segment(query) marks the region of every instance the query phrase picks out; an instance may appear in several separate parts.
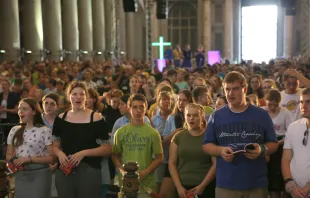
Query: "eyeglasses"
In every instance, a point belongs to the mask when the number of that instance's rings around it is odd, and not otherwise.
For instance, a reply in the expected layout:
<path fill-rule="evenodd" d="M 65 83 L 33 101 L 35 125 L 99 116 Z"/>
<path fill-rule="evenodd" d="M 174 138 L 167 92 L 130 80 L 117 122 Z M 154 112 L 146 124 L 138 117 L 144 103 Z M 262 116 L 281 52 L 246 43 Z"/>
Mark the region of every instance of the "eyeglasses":
<path fill-rule="evenodd" d="M 309 130 L 308 125 L 306 122 L 306 131 L 304 133 L 304 137 L 302 143 L 305 147 L 307 144 L 308 139 L 309 135 L 308 128 Z"/>

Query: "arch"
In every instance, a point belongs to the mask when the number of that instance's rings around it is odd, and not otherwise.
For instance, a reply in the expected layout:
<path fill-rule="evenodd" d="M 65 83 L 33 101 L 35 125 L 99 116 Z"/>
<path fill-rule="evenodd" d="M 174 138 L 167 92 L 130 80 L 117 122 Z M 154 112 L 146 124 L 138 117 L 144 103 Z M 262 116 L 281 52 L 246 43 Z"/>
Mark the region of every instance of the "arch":
<path fill-rule="evenodd" d="M 180 2 L 176 2 L 171 4 L 169 8 L 168 23 L 168 37 L 169 41 L 171 41 L 173 46 L 177 45 L 178 44 L 183 48 L 184 48 L 186 44 L 191 44 L 190 45 L 193 51 L 197 48 L 197 10 L 196 5 L 189 1 L 182 1 Z"/>

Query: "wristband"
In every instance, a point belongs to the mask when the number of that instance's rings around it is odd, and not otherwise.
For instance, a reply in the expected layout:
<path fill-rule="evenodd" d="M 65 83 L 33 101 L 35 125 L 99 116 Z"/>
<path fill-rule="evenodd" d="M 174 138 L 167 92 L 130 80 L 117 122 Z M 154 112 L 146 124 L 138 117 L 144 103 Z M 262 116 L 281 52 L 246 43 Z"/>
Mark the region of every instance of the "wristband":
<path fill-rule="evenodd" d="M 287 185 L 285 184 L 291 181 L 295 181 L 291 178 L 288 178 L 284 180 L 284 184 Z"/>
<path fill-rule="evenodd" d="M 263 143 L 262 145 L 258 145 L 262 148 L 261 149 L 260 157 L 265 157 L 267 155 L 268 149 Z"/>

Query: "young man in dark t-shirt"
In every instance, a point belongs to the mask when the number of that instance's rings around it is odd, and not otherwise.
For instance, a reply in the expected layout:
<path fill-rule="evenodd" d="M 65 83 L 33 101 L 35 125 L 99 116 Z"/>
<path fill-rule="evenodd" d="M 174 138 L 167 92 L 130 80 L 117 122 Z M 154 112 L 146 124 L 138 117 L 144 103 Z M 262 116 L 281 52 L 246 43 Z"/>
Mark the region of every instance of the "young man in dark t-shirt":
<path fill-rule="evenodd" d="M 246 103 L 245 94 L 247 90 L 245 77 L 240 72 L 230 72 L 225 77 L 223 81 L 223 85 L 228 104 L 222 108 L 214 112 L 210 117 L 203 143 L 203 150 L 210 155 L 217 157 L 216 168 L 216 198 L 228 197 L 233 198 L 249 197 L 254 198 L 268 198 L 268 185 L 266 163 L 265 156 L 274 153 L 277 149 L 277 140 L 272 121 L 267 112 L 260 108 Z M 233 149 L 240 146 L 242 149 L 247 144 L 252 144 L 252 150 L 248 150 L 235 154 Z"/>

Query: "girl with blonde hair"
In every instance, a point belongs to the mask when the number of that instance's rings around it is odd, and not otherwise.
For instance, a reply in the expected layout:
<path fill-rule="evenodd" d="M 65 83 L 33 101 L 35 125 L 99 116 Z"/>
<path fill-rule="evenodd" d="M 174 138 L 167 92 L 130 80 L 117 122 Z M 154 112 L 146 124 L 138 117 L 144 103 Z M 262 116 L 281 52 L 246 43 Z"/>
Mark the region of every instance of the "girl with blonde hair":
<path fill-rule="evenodd" d="M 186 105 L 184 114 L 185 120 L 184 125 L 184 129 L 177 133 L 173 138 L 170 145 L 169 160 L 169 170 L 172 178 L 177 190 L 178 196 L 183 198 L 187 197 L 187 193 L 191 192 L 200 197 L 215 198 L 215 159 L 204 153 L 201 147 L 201 143 L 203 140 L 207 123 L 204 118 L 205 118 L 204 109 L 201 105 L 191 103 Z"/>

